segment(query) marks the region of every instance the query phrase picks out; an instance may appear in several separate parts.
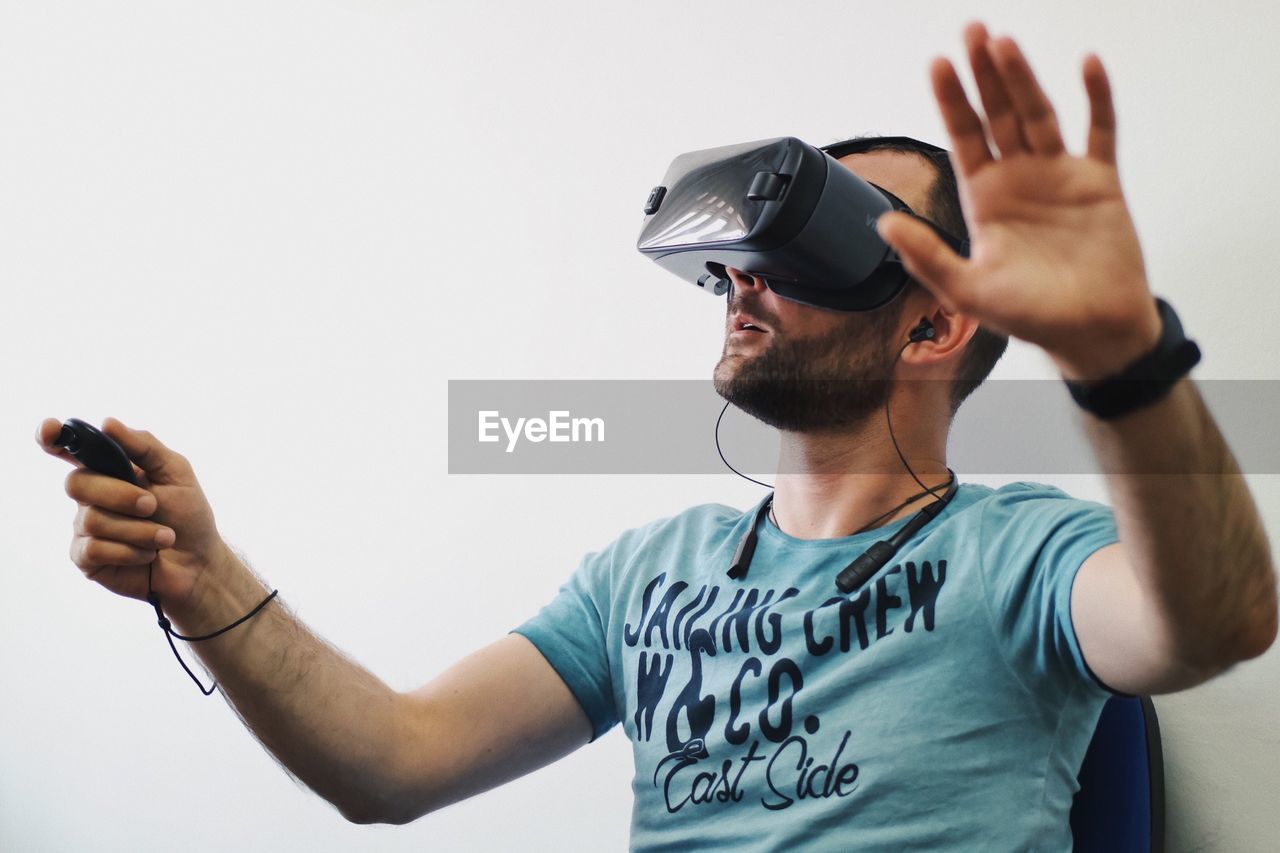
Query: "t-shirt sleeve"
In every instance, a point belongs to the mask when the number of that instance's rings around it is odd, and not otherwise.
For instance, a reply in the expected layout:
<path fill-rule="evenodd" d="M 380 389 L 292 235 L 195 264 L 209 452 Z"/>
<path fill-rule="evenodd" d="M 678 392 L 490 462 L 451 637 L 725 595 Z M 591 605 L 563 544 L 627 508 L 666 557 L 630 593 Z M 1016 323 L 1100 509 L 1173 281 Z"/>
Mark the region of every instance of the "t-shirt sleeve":
<path fill-rule="evenodd" d="M 986 501 L 981 521 L 980 568 L 997 638 L 1011 666 L 1033 693 L 1043 694 L 1046 680 L 1064 695 L 1083 682 L 1087 689 L 1105 695 L 1125 695 L 1104 684 L 1090 669 L 1081 650 L 1071 617 L 1071 591 L 1076 576 L 1083 562 L 1097 550 L 1119 540 L 1113 510 L 1104 504 L 1073 498 L 1055 487 L 1031 483 L 1017 483 L 1000 489 Z"/>
<path fill-rule="evenodd" d="M 614 696 L 606 641 L 610 594 L 611 564 L 617 541 L 602 550 L 587 554 L 556 596 L 535 615 L 508 633 L 520 633 L 532 642 L 560 676 L 583 708 L 593 727 L 592 742 L 619 722 Z"/>

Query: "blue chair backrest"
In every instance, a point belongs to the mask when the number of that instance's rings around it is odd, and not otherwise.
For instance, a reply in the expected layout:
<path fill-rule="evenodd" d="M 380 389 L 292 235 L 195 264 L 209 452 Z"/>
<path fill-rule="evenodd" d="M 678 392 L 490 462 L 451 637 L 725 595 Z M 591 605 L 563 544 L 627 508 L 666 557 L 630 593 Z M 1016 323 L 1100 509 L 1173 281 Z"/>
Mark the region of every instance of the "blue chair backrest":
<path fill-rule="evenodd" d="M 1095 733 L 1082 764 L 1079 778 L 1080 788 L 1074 799 L 1070 820 L 1076 853 L 1163 853 L 1164 805 L 1163 761 L 1159 728 L 1154 707 L 1149 697 L 1116 696 L 1109 699 L 1102 710 Z"/>

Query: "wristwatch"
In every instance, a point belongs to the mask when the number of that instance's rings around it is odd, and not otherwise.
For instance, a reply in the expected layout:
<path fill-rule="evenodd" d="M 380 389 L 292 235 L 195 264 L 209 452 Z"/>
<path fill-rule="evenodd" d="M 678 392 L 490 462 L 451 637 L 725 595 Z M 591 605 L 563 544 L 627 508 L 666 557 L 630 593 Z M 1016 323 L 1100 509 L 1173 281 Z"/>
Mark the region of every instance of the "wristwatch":
<path fill-rule="evenodd" d="M 1120 372 L 1099 381 L 1090 382 L 1064 381 L 1076 403 L 1100 419 L 1110 420 L 1151 404 L 1165 396 L 1175 383 L 1184 376 L 1200 361 L 1201 353 L 1195 342 L 1186 338 L 1174 309 L 1163 299 L 1155 297 L 1162 324 L 1161 336 L 1153 350 Z"/>

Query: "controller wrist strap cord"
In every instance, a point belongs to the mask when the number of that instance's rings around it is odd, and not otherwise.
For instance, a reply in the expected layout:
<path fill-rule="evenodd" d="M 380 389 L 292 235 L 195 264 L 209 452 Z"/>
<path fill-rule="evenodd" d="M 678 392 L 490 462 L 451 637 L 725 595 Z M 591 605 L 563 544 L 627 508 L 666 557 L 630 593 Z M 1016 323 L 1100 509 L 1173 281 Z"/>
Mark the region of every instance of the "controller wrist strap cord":
<path fill-rule="evenodd" d="M 162 611 L 158 594 L 151 587 L 152 568 L 148 565 L 148 590 L 147 601 L 154 607 L 159 625 L 163 631 L 171 649 L 183 669 L 191 678 L 205 696 L 211 695 L 218 685 L 215 681 L 206 689 L 199 679 L 182 658 L 173 641 L 174 637 L 189 642 L 209 640 L 234 628 L 251 618 L 263 609 L 278 593 L 278 589 L 271 591 L 269 595 L 249 612 L 227 625 L 213 632 L 198 636 L 186 636 L 173 631 L 169 620 Z"/>

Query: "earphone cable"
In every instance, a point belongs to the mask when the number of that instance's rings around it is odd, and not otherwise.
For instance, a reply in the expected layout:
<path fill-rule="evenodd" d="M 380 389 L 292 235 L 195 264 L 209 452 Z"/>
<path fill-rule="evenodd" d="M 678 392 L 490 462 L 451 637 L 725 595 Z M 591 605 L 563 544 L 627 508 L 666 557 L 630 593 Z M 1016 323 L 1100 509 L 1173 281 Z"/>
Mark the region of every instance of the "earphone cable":
<path fill-rule="evenodd" d="M 918 477 L 910 466 L 901 450 L 894 433 L 889 411 L 889 405 L 891 394 L 891 388 L 886 391 L 885 398 L 885 408 L 886 422 L 891 440 L 895 450 L 907 471 L 919 486 L 936 499 L 941 500 L 942 496 L 936 493 L 933 488 L 925 485 Z M 908 340 L 899 350 L 894 360 L 894 366 L 905 351 L 914 341 Z M 890 381 L 892 380 L 893 368 L 891 365 L 890 372 Z"/>
<path fill-rule="evenodd" d="M 719 442 L 719 431 L 722 418 L 730 403 L 727 400 L 716 422 L 714 433 L 715 442 L 717 451 L 724 464 L 734 473 L 741 477 L 759 485 L 772 489 L 772 485 L 754 479 L 740 472 L 729 463 L 724 455 Z"/>

